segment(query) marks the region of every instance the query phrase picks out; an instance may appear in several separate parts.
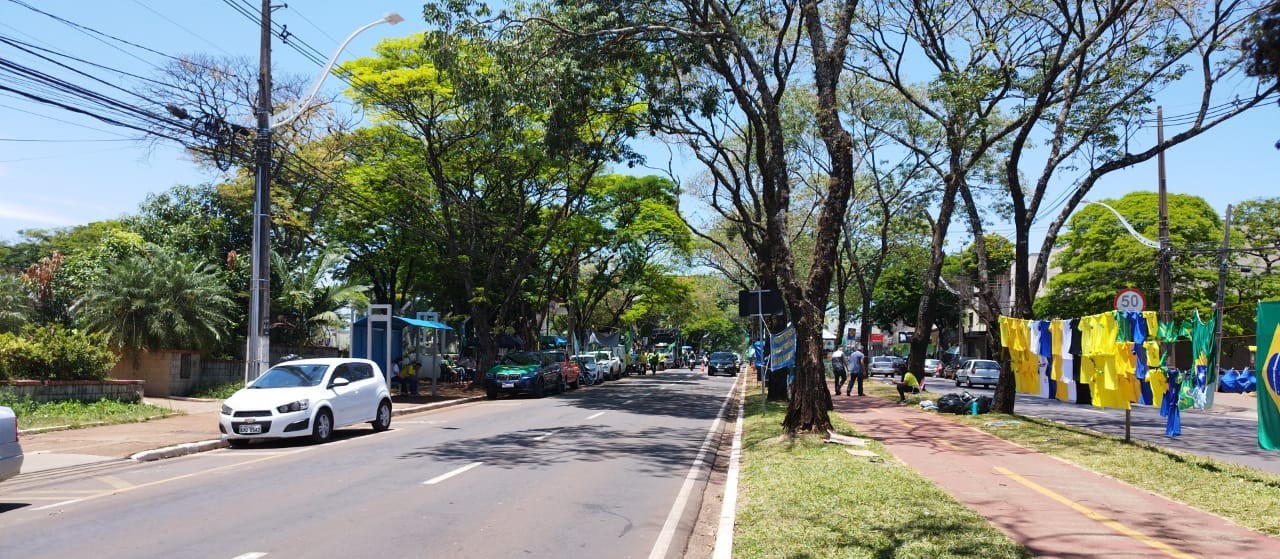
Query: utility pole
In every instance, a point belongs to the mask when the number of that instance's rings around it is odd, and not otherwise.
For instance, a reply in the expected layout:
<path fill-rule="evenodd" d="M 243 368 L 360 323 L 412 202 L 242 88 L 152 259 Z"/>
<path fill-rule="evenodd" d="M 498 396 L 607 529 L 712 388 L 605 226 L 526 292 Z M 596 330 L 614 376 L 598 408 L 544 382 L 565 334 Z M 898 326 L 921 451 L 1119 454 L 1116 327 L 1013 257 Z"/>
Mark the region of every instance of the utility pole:
<path fill-rule="evenodd" d="M 1160 324 L 1173 323 L 1171 265 L 1171 247 L 1169 233 L 1167 198 L 1167 186 L 1165 160 L 1165 151 L 1161 150 L 1158 155 L 1158 244 L 1159 305 L 1158 320 Z M 1174 346 L 1169 340 L 1163 340 L 1163 352 L 1166 357 L 1165 365 L 1166 371 L 1174 368 Z M 1157 145 L 1163 145 L 1164 137 L 1162 107 L 1157 106 Z M 1125 441 L 1130 441 L 1129 425 L 1126 421 Z"/>
<path fill-rule="evenodd" d="M 1218 280 L 1214 314 L 1215 320 L 1214 347 L 1212 356 L 1209 365 L 1207 384 L 1210 388 L 1206 394 L 1206 407 L 1211 406 L 1217 389 L 1221 365 L 1223 321 L 1224 317 L 1225 292 L 1229 260 L 1229 248 L 1233 207 L 1229 204 L 1226 208 L 1224 223 L 1224 233 L 1223 242 L 1218 254 L 1219 259 Z"/>
<path fill-rule="evenodd" d="M 272 112 L 271 95 L 271 0 L 261 0 L 261 17 L 259 95 L 257 111 L 257 135 L 255 141 L 255 200 L 254 205 L 252 259 L 245 381 L 249 382 L 261 375 L 269 364 L 270 297 L 269 290 L 270 237 L 271 116 Z"/>

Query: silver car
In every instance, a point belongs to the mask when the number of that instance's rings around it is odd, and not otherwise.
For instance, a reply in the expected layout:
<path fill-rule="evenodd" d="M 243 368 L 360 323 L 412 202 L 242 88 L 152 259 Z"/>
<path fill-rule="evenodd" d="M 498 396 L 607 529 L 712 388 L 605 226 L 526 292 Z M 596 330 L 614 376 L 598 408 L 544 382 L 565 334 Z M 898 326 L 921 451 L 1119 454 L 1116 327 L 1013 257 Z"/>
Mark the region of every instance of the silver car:
<path fill-rule="evenodd" d="M 870 358 L 868 376 L 882 375 L 892 377 L 897 374 L 898 368 L 896 358 L 892 356 L 877 356 Z"/>
<path fill-rule="evenodd" d="M 18 428 L 16 415 L 11 408 L 0 406 L 0 481 L 16 476 L 20 472 L 24 459 L 24 454 L 18 439 Z"/>
<path fill-rule="evenodd" d="M 956 371 L 955 383 L 957 387 L 963 384 L 972 387 L 976 384 L 988 385 L 994 387 L 998 381 L 1001 370 L 1000 364 L 994 360 L 971 359 L 964 366 Z"/>

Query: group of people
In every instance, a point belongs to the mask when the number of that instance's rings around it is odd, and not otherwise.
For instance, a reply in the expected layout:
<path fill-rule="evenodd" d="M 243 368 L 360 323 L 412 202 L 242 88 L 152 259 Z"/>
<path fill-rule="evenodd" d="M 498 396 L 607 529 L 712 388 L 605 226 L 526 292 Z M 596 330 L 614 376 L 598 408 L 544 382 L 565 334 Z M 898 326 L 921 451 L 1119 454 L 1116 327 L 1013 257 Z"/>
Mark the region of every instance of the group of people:
<path fill-rule="evenodd" d="M 401 395 L 419 396 L 419 385 L 418 372 L 421 364 L 410 356 L 403 356 L 393 361 L 391 365 L 391 377 L 398 383 Z M 459 382 L 470 381 L 475 374 L 476 366 L 474 359 L 470 355 L 465 355 L 455 362 L 440 361 L 440 373 L 437 378 L 442 382 Z"/>
<path fill-rule="evenodd" d="M 842 350 L 838 348 L 831 354 L 831 363 L 835 385 L 835 394 L 840 394 L 843 385 L 846 396 L 852 396 L 853 389 L 856 382 L 858 396 L 864 396 L 863 380 L 868 376 L 866 357 L 861 351 L 855 349 L 846 356 Z M 920 392 L 920 383 L 913 373 L 907 371 L 901 381 L 895 381 L 900 403 L 906 402 L 906 394 Z M 844 385 L 847 378 L 847 386 Z"/>

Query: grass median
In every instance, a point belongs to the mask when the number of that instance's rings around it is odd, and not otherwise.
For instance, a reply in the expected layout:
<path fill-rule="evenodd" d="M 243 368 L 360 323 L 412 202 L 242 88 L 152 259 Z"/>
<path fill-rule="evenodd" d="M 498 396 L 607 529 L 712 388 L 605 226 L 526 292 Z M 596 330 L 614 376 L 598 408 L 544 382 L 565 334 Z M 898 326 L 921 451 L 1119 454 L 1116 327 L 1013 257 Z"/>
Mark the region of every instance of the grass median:
<path fill-rule="evenodd" d="M 132 423 L 181 414 L 173 410 L 143 403 L 127 403 L 104 399 L 90 403 L 75 401 L 35 402 L 28 400 L 21 400 L 0 398 L 0 405 L 12 408 L 19 419 L 20 428 L 25 430 L 55 427 L 70 427 L 74 428 L 110 424 Z"/>
<path fill-rule="evenodd" d="M 785 412 L 784 403 L 772 402 L 762 411 L 759 393 L 747 397 L 743 447 L 743 464 L 734 549 L 735 558 L 942 558 L 951 557 L 1015 558 L 1031 557 L 1029 552 L 895 458 L 879 443 L 869 440 L 866 448 L 876 453 L 874 457 L 851 456 L 844 445 L 828 444 L 813 436 L 785 437 L 780 426 Z M 837 433 L 858 436 L 849 424 L 832 414 Z"/>
<path fill-rule="evenodd" d="M 1280 536 L 1280 475 L 1193 454 L 1175 451 L 1144 442 L 1125 443 L 1121 438 L 1034 417 L 993 413 L 975 416 L 944 414 L 960 422 L 1032 450 L 1060 458 L 1087 469 L 1109 476 L 1153 493 L 1226 518 L 1237 524 L 1274 536 Z M 892 384 L 868 383 L 868 393 L 878 397 L 898 399 Z M 909 403 L 915 405 L 922 399 L 936 399 L 936 393 L 908 396 Z"/>

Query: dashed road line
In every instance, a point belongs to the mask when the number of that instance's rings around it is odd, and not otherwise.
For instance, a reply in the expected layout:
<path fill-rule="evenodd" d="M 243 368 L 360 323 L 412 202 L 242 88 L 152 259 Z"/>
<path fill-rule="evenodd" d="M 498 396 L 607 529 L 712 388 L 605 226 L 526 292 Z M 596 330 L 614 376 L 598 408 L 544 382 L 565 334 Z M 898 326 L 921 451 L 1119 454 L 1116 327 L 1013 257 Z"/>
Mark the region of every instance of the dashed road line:
<path fill-rule="evenodd" d="M 558 432 L 558 430 L 552 430 L 554 431 L 547 432 L 532 439 L 536 441 L 541 441 L 546 439 Z"/>
<path fill-rule="evenodd" d="M 79 502 L 85 499 L 73 499 L 39 507 L 31 509 L 33 511 L 41 511 L 61 507 Z"/>
<path fill-rule="evenodd" d="M 605 414 L 603 413 L 606 413 L 602 411 L 592 415 L 585 419 L 589 420 L 595 419 Z"/>
<path fill-rule="evenodd" d="M 1193 556 L 1177 550 L 1167 544 L 1154 539 L 1125 525 L 1118 521 L 1096 512 L 1078 503 L 1029 480 L 1004 467 L 996 466 L 995 471 L 1086 516 L 1116 531 L 1139 541 L 1171 557 L 1182 559 L 1194 559 Z"/>
<path fill-rule="evenodd" d="M 483 462 L 476 462 L 460 467 L 454 470 L 435 477 L 422 483 L 422 485 L 434 485 L 470 470 L 483 464 Z"/>
<path fill-rule="evenodd" d="M 268 553 L 262 552 L 248 552 L 231 559 L 259 559 L 268 555 Z"/>

